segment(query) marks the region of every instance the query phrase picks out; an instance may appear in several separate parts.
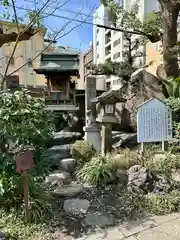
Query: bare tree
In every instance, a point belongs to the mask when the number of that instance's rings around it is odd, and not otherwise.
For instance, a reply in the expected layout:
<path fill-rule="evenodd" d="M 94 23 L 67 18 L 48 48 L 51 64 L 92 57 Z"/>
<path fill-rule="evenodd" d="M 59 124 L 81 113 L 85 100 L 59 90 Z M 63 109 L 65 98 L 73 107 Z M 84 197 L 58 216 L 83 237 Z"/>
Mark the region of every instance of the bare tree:
<path fill-rule="evenodd" d="M 24 24 L 19 20 L 19 16 L 18 11 L 21 7 L 16 6 L 15 0 L 9 0 L 9 1 L 6 7 L 13 10 L 13 21 L 16 27 L 12 32 L 4 33 L 1 30 L 0 37 L 0 48 L 5 44 L 12 44 L 13 46 L 8 60 L 5 67 L 4 74 L 1 74 L 1 91 L 4 87 L 6 78 L 13 75 L 30 62 L 34 60 L 40 56 L 44 51 L 50 47 L 52 43 L 62 38 L 83 24 L 91 15 L 94 8 L 82 19 L 82 14 L 83 7 L 76 13 L 74 17 L 70 18 L 71 19 L 67 18 L 66 22 L 58 29 L 51 29 L 51 38 L 46 46 L 38 52 L 30 59 L 16 69 L 11 72 L 9 71 L 9 67 L 11 62 L 14 57 L 16 52 L 18 48 L 18 44 L 19 42 L 28 40 L 32 37 L 44 27 L 44 29 L 47 28 L 47 24 L 45 26 L 40 22 L 49 17 L 58 18 L 59 21 L 62 22 L 62 19 L 58 15 L 53 13 L 55 13 L 71 1 L 69 0 L 65 0 L 62 4 L 58 4 L 58 2 L 53 0 L 45 0 L 45 2 L 42 1 L 38 9 L 37 10 L 37 6 L 34 6 L 34 9 L 28 9 L 24 8 L 24 9 L 29 17 L 29 23 Z M 75 24 L 73 23 L 80 15 L 82 20 Z"/>

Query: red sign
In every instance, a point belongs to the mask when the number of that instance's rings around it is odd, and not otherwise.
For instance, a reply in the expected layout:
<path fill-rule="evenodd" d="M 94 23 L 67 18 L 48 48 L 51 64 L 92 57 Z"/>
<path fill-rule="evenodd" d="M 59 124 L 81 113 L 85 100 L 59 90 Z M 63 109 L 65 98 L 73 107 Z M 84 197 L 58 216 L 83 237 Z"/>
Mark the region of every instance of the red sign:
<path fill-rule="evenodd" d="M 20 172 L 28 170 L 34 167 L 35 166 L 34 159 L 34 151 L 30 150 L 26 150 L 26 151 L 18 153 L 16 156 L 16 171 L 20 173 Z"/>

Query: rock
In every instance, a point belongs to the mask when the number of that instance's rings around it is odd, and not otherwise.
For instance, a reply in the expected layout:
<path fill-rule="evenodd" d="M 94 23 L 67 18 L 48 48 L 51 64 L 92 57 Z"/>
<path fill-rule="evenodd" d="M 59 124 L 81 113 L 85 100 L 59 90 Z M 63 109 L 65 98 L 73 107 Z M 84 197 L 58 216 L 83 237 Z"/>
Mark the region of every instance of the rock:
<path fill-rule="evenodd" d="M 66 144 L 68 145 L 60 145 L 54 146 L 50 148 L 49 148 L 45 151 L 45 155 L 46 154 L 51 156 L 49 157 L 55 160 L 51 160 L 57 163 L 58 160 L 58 164 L 59 166 L 59 161 L 62 159 L 66 158 L 70 158 L 71 156 L 70 152 L 71 148 L 72 145 L 70 144 Z"/>
<path fill-rule="evenodd" d="M 60 162 L 59 166 L 61 170 L 66 171 L 70 173 L 72 173 L 75 169 L 76 164 L 76 160 L 73 158 L 65 158 L 67 159 L 62 159 Z"/>
<path fill-rule="evenodd" d="M 47 149 L 47 152 L 52 153 L 57 153 L 70 152 L 70 151 L 72 144 L 67 144 L 63 145 L 56 145 L 52 147 Z"/>
<path fill-rule="evenodd" d="M 52 139 L 51 138 L 47 144 L 50 148 L 50 146 L 59 145 L 69 144 L 73 143 L 77 140 L 81 140 L 82 138 L 82 134 L 78 132 L 58 132 L 54 133 L 54 135 Z"/>
<path fill-rule="evenodd" d="M 179 183 L 180 181 L 180 175 L 179 171 L 175 170 L 172 170 L 172 178 L 174 181 Z"/>
<path fill-rule="evenodd" d="M 149 193 L 157 193 L 166 192 L 169 188 L 170 187 L 166 180 L 162 177 L 158 177 L 156 176 L 148 169 L 139 165 L 135 165 L 130 168 L 128 172 L 128 189 L 132 191 L 141 192 L 146 194 Z"/>
<path fill-rule="evenodd" d="M 60 196 L 68 197 L 72 197 L 76 196 L 81 193 L 84 189 L 82 184 L 71 184 L 69 185 L 65 185 L 61 187 L 58 187 L 54 190 L 54 194 Z"/>
<path fill-rule="evenodd" d="M 135 133 L 130 133 L 116 132 L 112 132 L 112 142 L 113 146 L 111 146 L 115 149 L 116 148 L 121 148 L 119 147 L 123 148 L 128 147 L 126 148 L 131 148 L 137 145 L 137 134 Z"/>
<path fill-rule="evenodd" d="M 161 176 L 159 176 L 159 180 L 156 182 L 155 182 L 154 186 L 153 193 L 157 194 L 167 192 L 170 190 L 170 186 L 167 181 L 166 179 Z"/>
<path fill-rule="evenodd" d="M 65 200 L 64 205 L 64 209 L 66 213 L 74 215 L 79 215 L 83 213 L 84 214 L 86 213 L 89 207 L 90 203 L 88 200 L 84 199 L 67 199 L 69 200 Z"/>
<path fill-rule="evenodd" d="M 100 227 L 113 225 L 114 223 L 115 222 L 113 217 L 111 216 L 104 215 L 100 213 L 95 213 L 91 214 L 88 214 L 85 219 L 85 224 L 88 226 L 98 226 Z"/>
<path fill-rule="evenodd" d="M 46 178 L 45 183 L 50 184 L 50 186 L 61 185 L 65 184 L 69 184 L 71 181 L 71 177 L 69 173 L 67 172 L 54 171 L 53 173 L 52 173 Z"/>

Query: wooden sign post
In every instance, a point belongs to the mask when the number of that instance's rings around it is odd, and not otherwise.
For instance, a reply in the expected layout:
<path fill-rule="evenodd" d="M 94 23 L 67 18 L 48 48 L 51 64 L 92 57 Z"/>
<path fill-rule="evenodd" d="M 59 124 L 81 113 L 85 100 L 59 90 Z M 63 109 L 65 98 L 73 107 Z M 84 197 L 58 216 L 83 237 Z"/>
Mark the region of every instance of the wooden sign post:
<path fill-rule="evenodd" d="M 16 172 L 21 173 L 23 174 L 24 178 L 24 197 L 25 211 L 25 215 L 27 221 L 28 219 L 28 194 L 29 190 L 28 179 L 28 170 L 34 167 L 35 166 L 34 161 L 34 151 L 30 150 L 24 150 L 26 151 L 19 152 L 16 156 Z"/>
<path fill-rule="evenodd" d="M 156 98 L 152 98 L 137 107 L 137 141 L 142 144 L 141 145 L 141 150 L 143 154 L 144 148 L 143 143 L 148 142 L 162 142 L 162 151 L 167 151 L 168 149 L 168 141 L 173 139 L 172 138 L 172 112 L 170 108 L 163 102 L 160 100 Z"/>

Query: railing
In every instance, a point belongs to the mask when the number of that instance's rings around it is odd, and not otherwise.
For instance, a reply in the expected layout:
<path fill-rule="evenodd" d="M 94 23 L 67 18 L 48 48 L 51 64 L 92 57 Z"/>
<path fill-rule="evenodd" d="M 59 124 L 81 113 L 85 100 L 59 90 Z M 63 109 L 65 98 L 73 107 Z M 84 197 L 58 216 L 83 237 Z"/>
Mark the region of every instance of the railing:
<path fill-rule="evenodd" d="M 57 105 L 64 104 L 75 105 L 75 98 L 76 97 L 72 96 L 68 98 L 64 96 L 63 96 L 62 92 L 58 91 L 56 92 L 52 92 L 49 94 L 51 95 L 46 97 L 46 101 L 45 101 L 47 105 Z"/>

